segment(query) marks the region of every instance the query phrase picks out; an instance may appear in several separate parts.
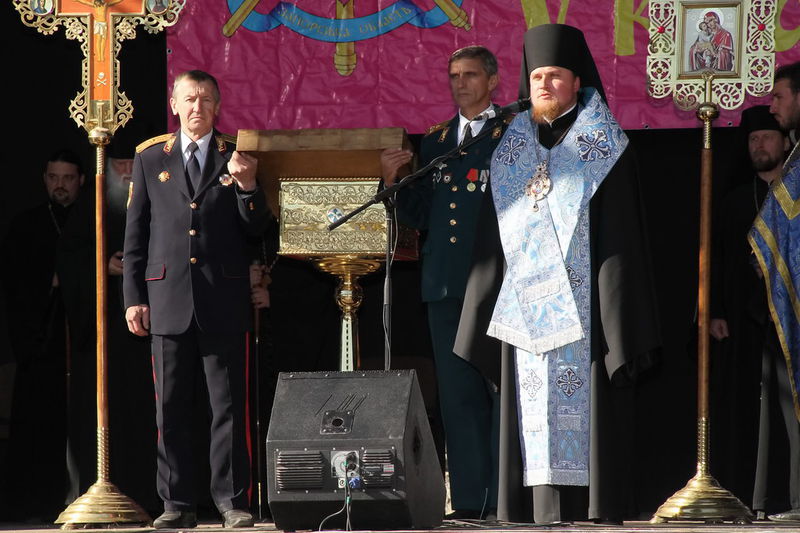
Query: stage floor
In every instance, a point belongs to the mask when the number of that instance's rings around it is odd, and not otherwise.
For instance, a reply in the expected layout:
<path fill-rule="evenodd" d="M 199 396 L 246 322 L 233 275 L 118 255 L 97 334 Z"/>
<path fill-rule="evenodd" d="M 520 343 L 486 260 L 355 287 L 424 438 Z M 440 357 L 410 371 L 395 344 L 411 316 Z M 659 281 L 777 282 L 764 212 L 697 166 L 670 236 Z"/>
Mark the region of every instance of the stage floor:
<path fill-rule="evenodd" d="M 664 524 L 652 524 L 642 521 L 629 521 L 620 526 L 600 525 L 589 523 L 580 523 L 556 525 L 546 525 L 469 521 L 447 521 L 441 526 L 433 530 L 391 530 L 398 532 L 410 532 L 419 533 L 420 531 L 494 533 L 509 531 L 516 533 L 543 531 L 558 533 L 619 533 L 626 532 L 659 533 L 779 533 L 800 532 L 800 522 L 792 523 L 782 523 L 761 521 L 750 524 L 707 524 L 695 522 L 675 522 Z M 0 523 L 0 531 L 19 531 L 27 533 L 52 532 L 59 529 L 56 525 Z M 180 530 L 158 530 L 162 531 L 179 531 L 205 533 L 232 531 L 222 528 L 219 523 L 201 522 L 197 528 Z M 278 531 L 272 522 L 256 523 L 255 528 L 243 528 L 235 531 L 258 533 Z M 151 528 L 131 528 L 119 527 L 112 530 L 121 533 L 138 533 L 155 531 Z M 109 528 L 96 529 L 80 527 L 80 531 L 109 531 Z"/>

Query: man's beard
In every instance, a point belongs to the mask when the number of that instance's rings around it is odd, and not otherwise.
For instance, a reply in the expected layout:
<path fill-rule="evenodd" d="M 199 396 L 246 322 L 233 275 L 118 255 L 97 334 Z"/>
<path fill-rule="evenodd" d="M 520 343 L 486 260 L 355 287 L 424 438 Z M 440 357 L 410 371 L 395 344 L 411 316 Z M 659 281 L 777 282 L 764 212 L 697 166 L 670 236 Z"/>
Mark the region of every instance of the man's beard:
<path fill-rule="evenodd" d="M 751 157 L 752 165 L 754 170 L 758 172 L 769 171 L 773 170 L 779 166 L 782 162 L 782 157 L 772 157 L 768 154 L 765 153 L 761 156 Z"/>
<path fill-rule="evenodd" d="M 786 125 L 785 130 L 791 130 L 800 127 L 800 106 L 796 105 L 792 109 L 791 115 L 788 120 L 789 124 Z"/>
<path fill-rule="evenodd" d="M 111 160 L 108 161 L 112 164 L 107 164 L 106 173 L 106 195 L 107 205 L 109 209 L 116 213 L 124 213 L 126 209 L 127 200 L 129 192 L 129 181 L 124 180 Z"/>
<path fill-rule="evenodd" d="M 532 114 L 534 122 L 538 124 L 550 123 L 561 115 L 564 110 L 562 105 L 556 100 L 550 100 L 542 103 L 537 103 L 533 108 Z"/>
<path fill-rule="evenodd" d="M 795 102 L 788 111 L 788 116 L 783 117 L 775 116 L 781 128 L 787 132 L 800 127 L 800 106 Z M 793 92 L 791 97 L 795 98 L 796 96 Z"/>
<path fill-rule="evenodd" d="M 112 182 L 111 180 L 107 180 L 106 194 L 107 208 L 116 213 L 125 213 L 128 194 L 128 190 L 123 186 L 125 185 L 118 182 Z"/>
<path fill-rule="evenodd" d="M 69 199 L 69 194 L 67 190 L 62 188 L 57 188 L 50 193 L 50 198 L 51 202 L 61 205 L 68 205 L 64 203 Z"/>

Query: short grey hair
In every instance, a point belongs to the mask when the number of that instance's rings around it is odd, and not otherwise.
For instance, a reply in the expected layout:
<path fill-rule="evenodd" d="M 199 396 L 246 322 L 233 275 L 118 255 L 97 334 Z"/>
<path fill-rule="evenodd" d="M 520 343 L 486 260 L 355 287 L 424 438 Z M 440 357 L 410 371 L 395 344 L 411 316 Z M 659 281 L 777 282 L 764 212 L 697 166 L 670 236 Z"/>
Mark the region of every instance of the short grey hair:
<path fill-rule="evenodd" d="M 185 79 L 189 79 L 198 83 L 207 82 L 211 83 L 216 102 L 220 102 L 220 92 L 218 83 L 214 76 L 201 70 L 189 70 L 191 71 L 186 71 L 179 74 L 174 79 L 172 91 L 173 95 L 179 83 Z"/>
<path fill-rule="evenodd" d="M 473 45 L 456 50 L 450 57 L 448 64 L 448 70 L 453 62 L 462 59 L 480 59 L 484 69 L 488 76 L 492 76 L 498 74 L 498 63 L 496 58 L 492 52 L 483 46 L 477 45 Z"/>

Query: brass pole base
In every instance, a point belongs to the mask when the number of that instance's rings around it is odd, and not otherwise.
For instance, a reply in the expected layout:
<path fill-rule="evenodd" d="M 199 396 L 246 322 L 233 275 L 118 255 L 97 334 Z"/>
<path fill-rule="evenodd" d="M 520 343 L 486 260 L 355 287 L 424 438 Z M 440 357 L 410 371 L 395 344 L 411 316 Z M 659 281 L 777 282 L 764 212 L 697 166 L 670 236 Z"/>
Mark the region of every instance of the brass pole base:
<path fill-rule="evenodd" d="M 726 521 L 732 521 L 738 523 L 750 523 L 754 517 L 751 511 L 737 498 L 733 494 L 721 487 L 717 481 L 710 475 L 698 473 L 681 489 L 660 506 L 651 520 L 654 524 L 677 520 L 704 521 L 708 523 L 718 523 Z"/>
<path fill-rule="evenodd" d="M 134 501 L 120 492 L 115 485 L 107 481 L 98 480 L 88 489 L 86 493 L 75 500 L 60 514 L 55 523 L 62 524 L 61 529 L 83 529 L 85 525 L 97 526 L 103 524 L 107 527 L 122 523 L 127 524 L 136 523 L 144 525 L 149 525 L 152 521 L 148 514 Z"/>

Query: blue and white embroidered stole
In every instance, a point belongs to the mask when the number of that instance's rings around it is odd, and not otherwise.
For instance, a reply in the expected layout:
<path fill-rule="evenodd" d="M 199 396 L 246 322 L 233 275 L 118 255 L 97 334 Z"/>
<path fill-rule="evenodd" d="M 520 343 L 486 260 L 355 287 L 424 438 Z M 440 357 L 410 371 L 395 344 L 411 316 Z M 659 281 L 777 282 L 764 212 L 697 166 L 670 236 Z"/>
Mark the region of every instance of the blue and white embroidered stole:
<path fill-rule="evenodd" d="M 561 143 L 550 150 L 549 170 L 552 183 L 551 192 L 534 206 L 534 200 L 526 195 L 525 186 L 539 163 L 534 143 L 538 143 L 538 129 L 532 124 L 529 113 L 519 114 L 509 127 L 494 153 L 491 170 L 493 194 L 507 270 L 487 333 L 516 347 L 516 365 L 521 434 L 525 467 L 525 485 L 555 484 L 566 485 L 588 485 L 590 372 L 591 272 L 588 202 L 627 146 L 627 138 L 596 91 L 588 88 L 582 92 L 578 117 Z M 543 158 L 548 158 L 548 151 L 540 146 L 539 152 Z"/>

